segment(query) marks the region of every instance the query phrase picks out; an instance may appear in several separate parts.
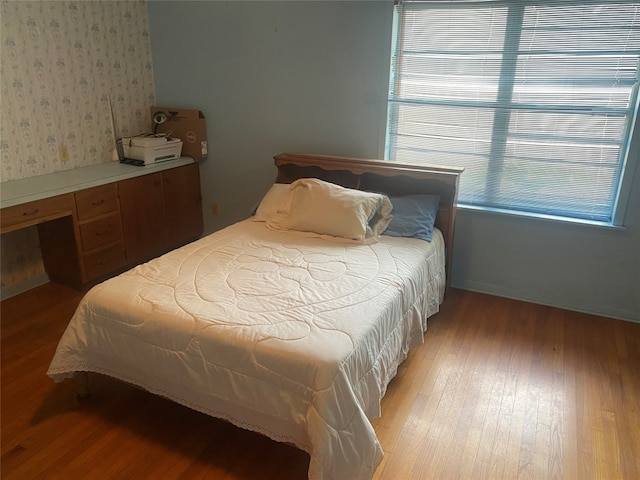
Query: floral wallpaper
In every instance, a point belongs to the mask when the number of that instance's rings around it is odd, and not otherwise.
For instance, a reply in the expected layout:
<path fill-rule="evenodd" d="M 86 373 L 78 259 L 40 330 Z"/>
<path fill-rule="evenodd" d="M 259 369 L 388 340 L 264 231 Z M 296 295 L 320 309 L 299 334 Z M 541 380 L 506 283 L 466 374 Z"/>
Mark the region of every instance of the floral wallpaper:
<path fill-rule="evenodd" d="M 98 1 L 30 1 L 0 0 L 0 178 L 2 182 L 65 170 L 114 160 L 114 138 L 144 132 L 150 129 L 149 108 L 156 102 L 147 9 L 145 1 L 102 0 Z M 42 261 L 33 261 L 40 255 L 35 228 L 22 232 L 2 235 L 1 263 L 3 289 L 43 273 Z"/>

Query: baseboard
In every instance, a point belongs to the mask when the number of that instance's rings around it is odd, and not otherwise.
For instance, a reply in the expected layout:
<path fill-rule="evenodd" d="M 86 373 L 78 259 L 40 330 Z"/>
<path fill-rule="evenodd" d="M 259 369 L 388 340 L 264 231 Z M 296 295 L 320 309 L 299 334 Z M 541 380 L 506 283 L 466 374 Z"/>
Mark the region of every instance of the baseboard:
<path fill-rule="evenodd" d="M 25 281 L 12 285 L 8 287 L 4 287 L 0 288 L 0 300 L 5 300 L 12 297 L 25 292 L 31 289 L 47 283 L 50 281 L 46 273 L 42 273 L 42 274 L 34 276 Z"/>
<path fill-rule="evenodd" d="M 529 295 L 525 292 L 496 285 L 470 281 L 464 281 L 460 282 L 452 282 L 452 287 L 486 294 L 548 306 L 588 314 L 600 316 L 637 323 L 640 323 L 640 312 L 636 312 L 629 310 L 612 307 L 605 307 L 598 305 L 574 305 L 564 299 L 551 298 Z"/>

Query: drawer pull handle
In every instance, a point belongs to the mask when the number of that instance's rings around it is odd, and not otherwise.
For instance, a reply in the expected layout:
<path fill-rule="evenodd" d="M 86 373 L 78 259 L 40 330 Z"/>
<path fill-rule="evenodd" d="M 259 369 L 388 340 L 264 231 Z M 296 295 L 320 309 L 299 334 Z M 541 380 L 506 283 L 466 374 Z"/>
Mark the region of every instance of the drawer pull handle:
<path fill-rule="evenodd" d="M 25 216 L 29 216 L 37 214 L 39 211 L 40 210 L 36 208 L 36 209 L 30 211 L 26 211 L 21 215 Z"/>
<path fill-rule="evenodd" d="M 98 206 L 103 204 L 104 203 L 104 199 L 102 199 L 98 201 L 94 201 L 92 202 L 92 206 Z"/>

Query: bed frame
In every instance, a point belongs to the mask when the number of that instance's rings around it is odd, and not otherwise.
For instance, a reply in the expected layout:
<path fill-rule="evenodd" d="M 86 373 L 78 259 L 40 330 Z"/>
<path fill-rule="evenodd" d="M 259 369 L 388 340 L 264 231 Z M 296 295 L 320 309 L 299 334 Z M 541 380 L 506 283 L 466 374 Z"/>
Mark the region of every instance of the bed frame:
<path fill-rule="evenodd" d="M 446 286 L 450 284 L 458 186 L 462 168 L 400 163 L 378 160 L 299 153 L 282 153 L 274 157 L 277 170 L 276 183 L 290 183 L 300 178 L 317 178 L 349 188 L 383 193 L 396 196 L 423 193 L 440 195 L 440 203 L 435 225 L 443 234 L 446 252 Z"/>
<path fill-rule="evenodd" d="M 274 157 L 277 170 L 276 183 L 289 183 L 300 178 L 314 177 L 350 188 L 383 193 L 396 196 L 423 193 L 440 195 L 440 203 L 435 225 L 441 230 L 444 238 L 446 257 L 447 286 L 449 284 L 456 209 L 457 191 L 461 169 L 442 167 L 406 164 L 344 157 L 291 153 L 283 153 Z M 364 442 L 362 451 L 358 450 L 355 454 L 370 458 L 372 462 L 378 462 L 381 451 L 376 446 L 369 436 Z M 89 395 L 87 371 L 77 371 L 77 393 L 79 400 Z M 324 436 L 318 431 L 314 430 L 319 447 L 325 452 Z M 366 436 L 366 419 L 362 419 L 359 431 Z M 237 420 L 223 405 L 221 418 L 228 414 Z M 256 426 L 261 426 L 259 412 L 252 421 L 257 421 Z M 70 368 L 75 369 L 80 368 L 76 359 Z M 139 378 L 133 381 L 135 385 L 145 383 Z M 319 462 L 314 468 L 320 471 L 324 466 Z M 116 378 L 125 374 L 114 369 Z M 330 399 L 321 399 L 320 403 L 331 403 Z M 401 354 L 390 349 L 390 355 Z M 61 371 L 60 375 L 68 375 L 69 371 Z M 313 450 L 313 446 L 311 442 L 308 447 Z M 161 386 L 155 388 L 163 391 Z M 390 366 L 396 365 L 391 361 Z"/>

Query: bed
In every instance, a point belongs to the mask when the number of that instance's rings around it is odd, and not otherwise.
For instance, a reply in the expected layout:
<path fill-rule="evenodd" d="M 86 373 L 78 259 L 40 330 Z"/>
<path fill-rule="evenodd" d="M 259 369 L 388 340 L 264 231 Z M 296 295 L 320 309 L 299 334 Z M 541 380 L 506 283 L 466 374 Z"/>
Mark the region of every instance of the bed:
<path fill-rule="evenodd" d="M 56 383 L 86 372 L 108 375 L 188 407 L 302 449 L 310 454 L 309 479 L 371 479 L 383 456 L 370 419 L 380 416 L 380 400 L 410 348 L 423 342 L 428 317 L 437 312 L 446 292 L 452 253 L 459 169 L 421 166 L 330 156 L 286 153 L 275 156 L 276 180 L 252 216 L 93 287 L 83 298 L 60 341 L 47 373 Z M 429 242 L 412 234 L 392 233 L 396 220 L 401 219 L 400 200 L 435 198 Z M 351 215 L 356 209 L 359 216 L 352 230 Z M 343 223 L 345 230 L 333 231 Z"/>

